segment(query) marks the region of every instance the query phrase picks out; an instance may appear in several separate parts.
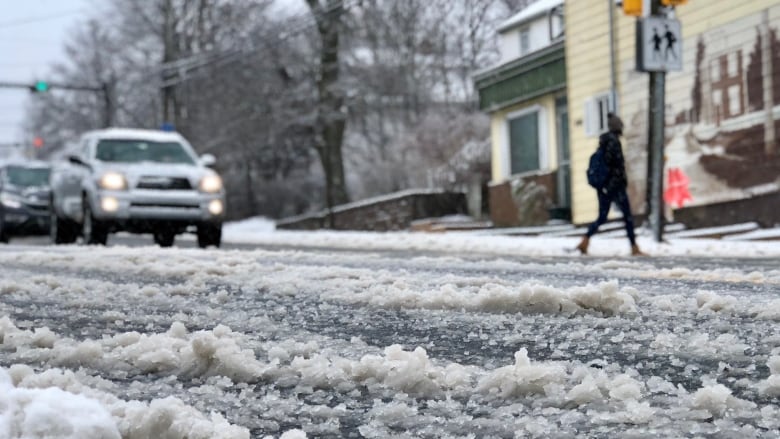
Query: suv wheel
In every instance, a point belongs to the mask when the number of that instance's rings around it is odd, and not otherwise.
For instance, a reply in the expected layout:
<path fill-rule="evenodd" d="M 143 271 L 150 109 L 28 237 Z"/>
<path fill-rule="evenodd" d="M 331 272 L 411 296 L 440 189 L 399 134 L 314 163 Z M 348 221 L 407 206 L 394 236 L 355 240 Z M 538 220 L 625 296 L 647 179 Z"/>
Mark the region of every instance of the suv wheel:
<path fill-rule="evenodd" d="M 83 214 L 82 233 L 85 244 L 93 244 L 106 245 L 108 234 L 107 226 L 100 221 L 95 219 L 92 214 L 91 208 L 88 201 L 84 198 L 83 205 Z"/>
<path fill-rule="evenodd" d="M 222 228 L 221 224 L 207 224 L 198 224 L 197 231 L 198 244 L 200 248 L 205 248 L 211 246 L 219 247 L 221 243 L 221 236 Z"/>
<path fill-rule="evenodd" d="M 175 233 L 169 230 L 164 230 L 160 231 L 156 231 L 153 235 L 155 243 L 161 247 L 170 247 L 174 244 L 175 238 Z"/>
<path fill-rule="evenodd" d="M 52 208 L 50 215 L 50 238 L 52 243 L 57 244 L 61 244 L 74 243 L 78 235 L 78 230 L 72 222 L 60 217 Z"/>
<path fill-rule="evenodd" d="M 9 236 L 5 226 L 4 213 L 0 211 L 0 243 L 8 243 L 9 241 Z"/>

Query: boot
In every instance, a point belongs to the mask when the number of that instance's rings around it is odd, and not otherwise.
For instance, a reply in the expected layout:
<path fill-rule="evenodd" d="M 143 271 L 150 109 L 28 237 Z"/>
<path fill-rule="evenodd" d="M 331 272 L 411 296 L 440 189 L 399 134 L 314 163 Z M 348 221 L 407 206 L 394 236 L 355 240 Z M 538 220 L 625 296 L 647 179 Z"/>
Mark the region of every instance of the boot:
<path fill-rule="evenodd" d="M 589 237 L 587 235 L 583 236 L 582 240 L 579 245 L 577 245 L 576 249 L 580 251 L 581 254 L 586 255 L 588 252 L 589 241 Z"/>
<path fill-rule="evenodd" d="M 637 244 L 632 244 L 631 249 L 631 255 L 634 256 L 648 256 L 647 254 L 641 251 Z"/>

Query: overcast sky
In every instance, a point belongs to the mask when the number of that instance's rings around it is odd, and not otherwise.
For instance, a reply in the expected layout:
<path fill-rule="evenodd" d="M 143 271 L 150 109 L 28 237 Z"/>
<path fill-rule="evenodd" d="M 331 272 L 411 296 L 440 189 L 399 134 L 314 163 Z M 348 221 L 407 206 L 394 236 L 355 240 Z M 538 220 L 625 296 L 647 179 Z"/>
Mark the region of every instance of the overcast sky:
<path fill-rule="evenodd" d="M 94 9 L 100 0 L 0 0 L 0 82 L 20 82 L 31 83 L 39 79 L 47 79 L 48 68 L 53 62 L 64 59 L 63 45 L 69 32 L 94 13 Z M 0 144 L 12 142 L 27 141 L 21 128 L 26 104 L 33 97 L 27 90 L 0 88 Z M 276 0 L 277 7 L 274 12 L 279 13 L 283 11 L 299 11 L 305 7 L 303 0 Z"/>
<path fill-rule="evenodd" d="M 0 77 L 0 81 L 31 82 L 37 79 L 46 79 L 50 64 L 55 61 L 63 59 L 63 49 L 65 38 L 68 32 L 87 16 L 92 0 L 0 0 Z M 17 89 L 0 88 L 0 143 L 23 141 L 21 127 L 26 103 L 31 97 L 28 91 Z"/>

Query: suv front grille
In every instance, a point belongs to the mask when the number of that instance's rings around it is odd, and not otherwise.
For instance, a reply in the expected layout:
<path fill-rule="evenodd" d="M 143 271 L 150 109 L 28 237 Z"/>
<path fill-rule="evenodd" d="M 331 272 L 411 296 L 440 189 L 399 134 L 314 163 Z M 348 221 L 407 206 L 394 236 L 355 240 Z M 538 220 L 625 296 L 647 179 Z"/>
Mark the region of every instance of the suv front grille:
<path fill-rule="evenodd" d="M 166 190 L 191 190 L 192 186 L 187 178 L 167 177 L 163 177 L 143 176 L 139 181 L 135 188 L 143 189 Z"/>

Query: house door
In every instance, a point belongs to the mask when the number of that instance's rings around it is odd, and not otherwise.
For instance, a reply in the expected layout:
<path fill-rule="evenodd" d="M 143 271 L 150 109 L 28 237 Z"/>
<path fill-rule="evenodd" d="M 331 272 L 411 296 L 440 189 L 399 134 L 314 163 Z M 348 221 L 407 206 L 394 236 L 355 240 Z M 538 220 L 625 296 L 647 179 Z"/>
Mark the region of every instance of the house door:
<path fill-rule="evenodd" d="M 556 99 L 556 124 L 558 155 L 558 179 L 557 183 L 558 191 L 558 198 L 557 202 L 560 207 L 567 210 L 570 219 L 571 199 L 571 170 L 569 140 L 568 107 L 566 96 Z"/>

